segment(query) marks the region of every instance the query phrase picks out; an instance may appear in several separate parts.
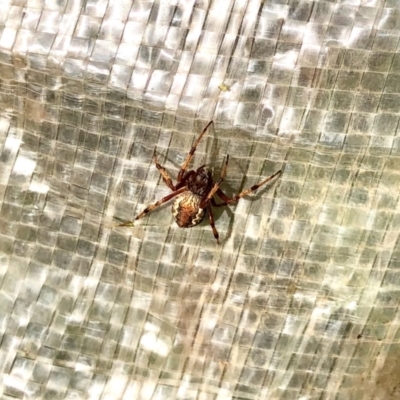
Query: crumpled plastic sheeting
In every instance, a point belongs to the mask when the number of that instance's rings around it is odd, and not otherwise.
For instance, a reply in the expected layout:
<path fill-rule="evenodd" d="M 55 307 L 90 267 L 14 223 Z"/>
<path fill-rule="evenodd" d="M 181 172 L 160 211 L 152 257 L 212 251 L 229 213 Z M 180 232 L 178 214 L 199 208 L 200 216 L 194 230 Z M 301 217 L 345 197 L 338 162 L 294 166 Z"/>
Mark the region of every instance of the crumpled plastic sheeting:
<path fill-rule="evenodd" d="M 394 399 L 399 397 L 400 201 L 399 113 L 400 109 L 400 3 L 396 0 L 300 1 L 296 0 L 152 1 L 0 1 L 0 361 L 0 395 L 2 399 L 250 399 Z M 148 204 L 169 193 L 152 161 L 153 149 L 174 179 L 196 136 L 212 118 L 215 123 L 198 147 L 193 165 L 209 164 L 218 176 L 225 154 L 231 157 L 224 189 L 230 196 L 282 168 L 282 177 L 231 208 L 215 213 L 222 243 L 218 246 L 206 221 L 193 229 L 181 229 L 174 223 L 169 207 L 162 207 L 128 228 L 115 227 L 119 220 L 130 220 Z"/>

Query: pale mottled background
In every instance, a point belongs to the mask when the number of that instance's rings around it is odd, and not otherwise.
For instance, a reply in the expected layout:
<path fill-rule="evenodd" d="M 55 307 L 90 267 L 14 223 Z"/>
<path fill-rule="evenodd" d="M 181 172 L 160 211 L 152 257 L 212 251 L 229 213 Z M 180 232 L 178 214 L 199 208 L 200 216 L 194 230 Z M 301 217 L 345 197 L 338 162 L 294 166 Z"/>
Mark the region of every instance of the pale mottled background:
<path fill-rule="evenodd" d="M 400 358 L 400 241 L 400 152 L 399 129 L 400 103 L 400 1 L 396 0 L 216 0 L 100 1 L 59 0 L 0 0 L 0 399 L 281 400 L 321 400 L 398 399 Z M 207 223 L 192 229 L 178 229 L 167 206 L 129 228 L 114 228 L 115 218 L 130 219 L 156 198 L 169 194 L 150 158 L 156 146 L 160 161 L 175 176 L 194 139 L 211 118 L 216 122 L 197 150 L 194 166 L 206 162 L 218 173 L 226 152 L 232 157 L 224 190 L 231 195 L 282 168 L 284 172 L 279 180 L 228 210 L 217 213 L 217 226 L 223 242 L 218 246 Z"/>

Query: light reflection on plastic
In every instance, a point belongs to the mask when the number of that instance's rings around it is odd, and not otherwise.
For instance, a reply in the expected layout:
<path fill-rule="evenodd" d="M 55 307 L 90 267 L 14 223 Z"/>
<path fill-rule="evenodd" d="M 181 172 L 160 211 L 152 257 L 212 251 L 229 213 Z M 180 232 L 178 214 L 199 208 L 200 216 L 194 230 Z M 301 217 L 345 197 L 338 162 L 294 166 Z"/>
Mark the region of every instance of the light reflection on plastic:
<path fill-rule="evenodd" d="M 74 367 L 75 371 L 87 371 L 92 370 L 92 366 L 88 365 L 81 361 L 77 361 L 77 362 Z"/>
<path fill-rule="evenodd" d="M 157 326 L 151 323 L 147 322 L 146 321 L 144 328 L 145 331 L 156 332 L 157 334 L 160 330 L 161 329 Z"/>
<path fill-rule="evenodd" d="M 331 307 L 327 305 L 325 308 L 318 307 L 314 308 L 313 312 L 312 313 L 311 320 L 313 319 L 317 319 L 322 315 L 324 315 L 329 316 L 331 313 Z"/>
<path fill-rule="evenodd" d="M 13 172 L 13 173 L 21 175 L 30 176 L 33 172 L 35 169 L 36 165 L 36 161 L 33 160 L 25 156 L 21 155 L 19 155 L 14 165 Z"/>
<path fill-rule="evenodd" d="M 25 389 L 26 381 L 23 379 L 22 378 L 9 375 L 5 375 L 3 379 L 3 383 L 6 387 L 13 388 L 17 390 L 22 391 Z"/>
<path fill-rule="evenodd" d="M 32 182 L 29 187 L 29 189 L 30 191 L 39 193 L 44 194 L 48 192 L 49 190 L 49 186 L 46 184 L 38 182 Z"/>
<path fill-rule="evenodd" d="M 355 301 L 351 301 L 347 306 L 346 308 L 350 310 L 356 310 L 357 308 L 357 302 Z"/>
<path fill-rule="evenodd" d="M 298 52 L 296 51 L 288 51 L 284 53 L 277 53 L 274 57 L 274 62 L 282 68 L 287 69 L 293 69 L 297 62 L 298 56 Z"/>
<path fill-rule="evenodd" d="M 282 333 L 285 334 L 293 334 L 293 333 L 298 327 L 297 322 L 297 316 L 291 315 L 287 315 L 286 319 L 285 320 L 285 325 L 283 326 Z"/>
<path fill-rule="evenodd" d="M 128 382 L 128 378 L 127 375 L 123 374 L 119 373 L 121 374 L 114 374 L 110 379 L 104 392 L 102 397 L 107 398 L 120 398 L 121 395 Z"/>
<path fill-rule="evenodd" d="M 218 392 L 216 400 L 224 400 L 233 398 L 233 393 L 229 389 L 221 388 L 217 390 L 219 391 Z"/>
<path fill-rule="evenodd" d="M 280 130 L 284 132 L 288 131 L 293 132 L 292 126 L 294 119 L 295 121 L 296 114 L 296 110 L 293 108 L 287 108 L 283 114 L 282 117 L 280 125 Z"/>
<path fill-rule="evenodd" d="M 157 337 L 157 335 L 153 332 L 148 332 L 143 335 L 140 341 L 140 346 L 144 349 L 158 354 L 163 357 L 167 356 L 170 350 L 170 346 L 163 340 Z"/>
<path fill-rule="evenodd" d="M 205 322 L 205 327 L 210 330 L 213 331 L 215 328 L 218 320 L 218 316 L 216 315 L 214 315 L 214 316 L 210 314 L 211 315 L 207 315 L 207 318 Z"/>
<path fill-rule="evenodd" d="M 4 29 L 2 34 L 0 38 L 0 46 L 1 48 L 11 50 L 13 45 L 14 45 L 15 40 L 18 30 L 9 27 Z"/>
<path fill-rule="evenodd" d="M 165 102 L 166 98 L 166 95 L 155 92 L 147 92 L 145 95 L 145 99 L 147 100 L 156 102 L 161 103 Z"/>
<path fill-rule="evenodd" d="M 21 140 L 11 136 L 8 136 L 6 140 L 4 146 L 8 151 L 14 150 L 14 151 L 18 150 L 22 142 Z"/>
<path fill-rule="evenodd" d="M 8 131 L 10 124 L 9 119 L 5 118 L 0 118 L 0 132 L 2 132 L 6 133 Z M 7 111 L 6 109 L 5 111 Z"/>

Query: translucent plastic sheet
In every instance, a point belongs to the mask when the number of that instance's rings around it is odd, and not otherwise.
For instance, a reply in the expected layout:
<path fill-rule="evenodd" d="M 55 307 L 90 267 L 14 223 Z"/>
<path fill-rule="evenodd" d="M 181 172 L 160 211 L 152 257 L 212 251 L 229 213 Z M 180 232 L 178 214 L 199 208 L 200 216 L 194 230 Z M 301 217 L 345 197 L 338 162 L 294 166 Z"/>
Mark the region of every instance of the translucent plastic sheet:
<path fill-rule="evenodd" d="M 0 0 L 0 399 L 138 399 L 142 400 L 387 399 L 399 399 L 400 209 L 399 192 L 400 180 L 399 123 L 400 101 L 400 1 L 394 0 L 303 1 L 277 0 L 42 1 Z M 115 227 L 119 220 L 131 220 L 149 204 L 169 193 L 152 160 L 154 149 L 174 180 L 195 138 L 211 119 L 215 122 L 198 147 L 192 166 L 209 165 L 218 178 L 225 155 L 230 153 L 229 173 L 222 187 L 230 196 L 283 168 L 282 177 L 228 209 L 216 210 L 216 225 L 222 241 L 218 246 L 206 219 L 201 225 L 185 230 L 175 224 L 168 204 L 129 227 Z"/>

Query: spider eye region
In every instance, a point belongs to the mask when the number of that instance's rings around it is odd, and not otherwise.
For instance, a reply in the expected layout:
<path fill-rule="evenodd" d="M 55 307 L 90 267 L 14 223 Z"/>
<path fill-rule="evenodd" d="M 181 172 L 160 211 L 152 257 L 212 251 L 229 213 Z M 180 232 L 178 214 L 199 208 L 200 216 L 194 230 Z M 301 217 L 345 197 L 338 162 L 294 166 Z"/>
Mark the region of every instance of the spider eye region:
<path fill-rule="evenodd" d="M 173 204 L 172 208 L 172 212 L 174 216 L 176 223 L 181 227 L 192 227 L 198 225 L 203 219 L 205 215 L 205 210 L 199 207 L 201 202 L 201 197 L 189 191 L 186 191 L 176 198 Z"/>
<path fill-rule="evenodd" d="M 212 184 L 212 180 L 211 173 L 204 168 L 198 170 L 188 179 L 187 184 L 188 190 L 194 194 L 203 197 L 207 193 L 208 193 L 210 189 Z"/>

